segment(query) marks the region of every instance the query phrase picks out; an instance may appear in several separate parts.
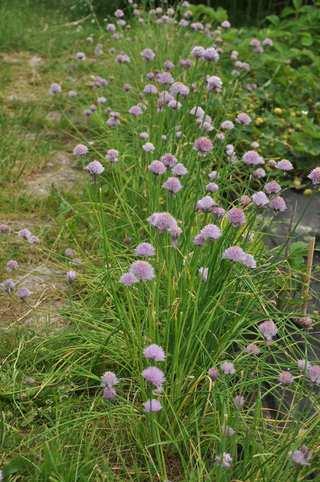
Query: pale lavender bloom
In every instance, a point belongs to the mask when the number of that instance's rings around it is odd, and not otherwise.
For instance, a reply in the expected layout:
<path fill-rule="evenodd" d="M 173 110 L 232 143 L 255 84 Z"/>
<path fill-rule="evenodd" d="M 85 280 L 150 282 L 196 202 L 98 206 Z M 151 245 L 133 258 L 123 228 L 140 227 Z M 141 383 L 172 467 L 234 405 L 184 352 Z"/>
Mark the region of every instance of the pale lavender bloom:
<path fill-rule="evenodd" d="M 17 261 L 15 260 L 9 260 L 6 265 L 6 268 L 8 272 L 14 271 L 14 270 L 18 269 L 19 265 Z"/>
<path fill-rule="evenodd" d="M 189 173 L 188 172 L 187 168 L 181 163 L 177 163 L 172 169 L 172 174 L 176 176 L 184 176 Z"/>
<path fill-rule="evenodd" d="M 119 18 L 123 18 L 124 17 L 124 13 L 121 9 L 117 9 L 114 13 L 115 17 Z"/>
<path fill-rule="evenodd" d="M 206 242 L 206 240 L 216 240 L 220 238 L 221 236 L 221 231 L 219 227 L 214 224 L 208 224 L 203 228 L 201 229 L 200 234 Z"/>
<path fill-rule="evenodd" d="M 29 289 L 25 287 L 22 287 L 17 290 L 17 295 L 20 299 L 24 300 L 30 296 L 31 294 L 30 290 Z"/>
<path fill-rule="evenodd" d="M 32 235 L 32 234 L 29 229 L 25 228 L 21 229 L 18 233 L 18 236 L 22 238 L 22 239 L 29 240 Z"/>
<path fill-rule="evenodd" d="M 9 226 L 6 224 L 1 223 L 0 226 L 0 234 L 7 234 L 9 231 Z"/>
<path fill-rule="evenodd" d="M 149 48 L 145 48 L 140 54 L 144 60 L 149 61 L 150 61 L 154 60 L 155 56 L 156 56 L 154 51 L 153 50 Z"/>
<path fill-rule="evenodd" d="M 108 387 L 110 388 L 117 384 L 119 382 L 117 377 L 115 373 L 110 371 L 108 371 L 104 373 L 101 378 L 101 382 L 102 386 Z"/>
<path fill-rule="evenodd" d="M 230 59 L 234 61 L 238 59 L 239 55 L 239 52 L 235 50 L 233 50 L 230 55 Z"/>
<path fill-rule="evenodd" d="M 286 159 L 282 159 L 276 163 L 276 168 L 277 168 L 283 171 L 287 172 L 293 170 L 293 166 L 291 162 L 290 161 Z"/>
<path fill-rule="evenodd" d="M 260 179 L 266 176 L 266 173 L 264 169 L 262 168 L 258 168 L 252 173 L 255 178 Z"/>
<path fill-rule="evenodd" d="M 240 199 L 240 201 L 241 205 L 245 207 L 249 205 L 251 203 L 251 199 L 250 196 L 246 195 L 242 195 Z"/>
<path fill-rule="evenodd" d="M 240 124 L 247 125 L 249 125 L 251 122 L 252 121 L 250 116 L 247 114 L 243 112 L 240 112 L 236 117 L 236 122 Z"/>
<path fill-rule="evenodd" d="M 80 61 L 84 61 L 86 58 L 86 56 L 84 52 L 77 52 L 75 56 L 75 59 Z"/>
<path fill-rule="evenodd" d="M 259 207 L 263 207 L 267 205 L 269 202 L 269 200 L 265 193 L 262 191 L 261 191 L 254 193 L 252 196 L 252 200 L 255 205 Z"/>
<path fill-rule="evenodd" d="M 245 153 L 242 158 L 245 164 L 250 165 L 255 165 L 264 164 L 264 161 L 262 157 L 254 150 L 250 150 Z"/>
<path fill-rule="evenodd" d="M 221 207 L 217 206 L 213 206 L 211 210 L 212 214 L 213 214 L 220 218 L 224 216 L 225 214 L 225 209 Z"/>
<path fill-rule="evenodd" d="M 100 105 L 105 104 L 107 102 L 107 98 L 103 96 L 101 96 L 97 98 L 97 103 Z"/>
<path fill-rule="evenodd" d="M 168 107 L 173 109 L 175 110 L 179 110 L 182 106 L 182 104 L 178 101 L 175 99 L 173 99 L 168 102 Z"/>
<path fill-rule="evenodd" d="M 234 404 L 237 409 L 242 409 L 245 403 L 245 398 L 241 395 L 236 395 L 233 400 Z"/>
<path fill-rule="evenodd" d="M 155 278 L 155 275 L 153 266 L 147 261 L 135 261 L 130 265 L 129 272 L 130 273 L 131 273 L 140 281 L 149 281 Z"/>
<path fill-rule="evenodd" d="M 278 182 L 274 180 L 265 184 L 264 189 L 267 194 L 277 193 L 281 191 L 281 187 L 278 183 Z"/>
<path fill-rule="evenodd" d="M 195 106 L 190 110 L 190 114 L 193 115 L 198 118 L 202 119 L 205 115 L 205 111 L 199 106 Z"/>
<path fill-rule="evenodd" d="M 71 283 L 75 281 L 77 277 L 77 273 L 76 272 L 71 270 L 66 273 L 66 278 L 69 283 Z"/>
<path fill-rule="evenodd" d="M 217 179 L 218 175 L 218 172 L 217 171 L 213 171 L 209 173 L 208 176 L 210 180 L 212 180 Z"/>
<path fill-rule="evenodd" d="M 171 102 L 175 100 L 173 96 L 167 91 L 163 91 L 161 92 L 160 92 L 157 105 L 158 105 L 158 109 L 160 112 L 163 108 L 163 107 L 167 105 Z"/>
<path fill-rule="evenodd" d="M 170 71 L 175 67 L 174 63 L 170 60 L 166 60 L 164 63 L 164 68 L 166 71 Z"/>
<path fill-rule="evenodd" d="M 141 139 L 146 140 L 150 137 L 149 136 L 148 132 L 147 132 L 144 131 L 140 133 L 139 136 Z"/>
<path fill-rule="evenodd" d="M 143 114 L 143 110 L 139 105 L 135 105 L 131 107 L 128 112 L 135 117 L 137 117 Z"/>
<path fill-rule="evenodd" d="M 32 235 L 27 239 L 30 244 L 38 244 L 40 241 L 38 237 L 34 235 L 30 234 Z"/>
<path fill-rule="evenodd" d="M 273 43 L 272 39 L 268 38 L 266 38 L 262 41 L 262 45 L 265 46 L 272 46 L 273 44 Z"/>
<path fill-rule="evenodd" d="M 115 399 L 117 394 L 115 388 L 106 386 L 103 390 L 103 398 L 106 400 L 111 400 Z"/>
<path fill-rule="evenodd" d="M 310 464 L 310 460 L 312 456 L 312 453 L 304 444 L 301 448 L 296 450 L 291 453 L 291 458 L 294 463 L 298 465 L 305 466 L 311 465 Z"/>
<path fill-rule="evenodd" d="M 283 371 L 279 374 L 278 379 L 278 380 L 281 384 L 288 385 L 292 384 L 294 380 L 293 375 L 288 371 Z"/>
<path fill-rule="evenodd" d="M 311 363 L 308 361 L 303 359 L 299 359 L 298 361 L 297 359 L 297 365 L 299 369 L 299 370 L 304 371 L 308 370 L 311 366 Z"/>
<path fill-rule="evenodd" d="M 173 236 L 180 235 L 181 231 L 175 219 L 170 213 L 166 212 L 156 212 L 151 215 L 148 219 L 149 224 L 153 226 L 159 230 L 161 232 L 167 232 L 171 234 Z"/>
<path fill-rule="evenodd" d="M 138 282 L 139 281 L 133 273 L 129 272 L 125 273 L 120 277 L 120 278 L 119 282 L 125 286 L 130 286 Z"/>
<path fill-rule="evenodd" d="M 192 61 L 189 59 L 181 59 L 180 62 L 179 62 L 182 68 L 187 69 L 191 68 L 192 64 Z"/>
<path fill-rule="evenodd" d="M 217 62 L 219 59 L 219 54 L 217 50 L 213 47 L 210 47 L 205 49 L 202 57 L 203 58 L 208 61 L 212 61 Z"/>
<path fill-rule="evenodd" d="M 162 185 L 163 188 L 174 194 L 178 193 L 182 188 L 183 187 L 178 177 L 169 177 Z"/>
<path fill-rule="evenodd" d="M 219 190 L 219 186 L 215 183 L 211 182 L 206 185 L 206 191 L 209 192 L 214 193 L 218 191 Z"/>
<path fill-rule="evenodd" d="M 160 159 L 162 163 L 166 166 L 171 168 L 175 166 L 177 164 L 177 160 L 175 156 L 174 155 L 169 153 L 164 153 L 166 154 L 162 155 Z"/>
<path fill-rule="evenodd" d="M 115 61 L 116 59 L 116 62 L 120 64 L 129 63 L 131 62 L 130 57 L 126 54 L 122 53 L 117 55 Z"/>
<path fill-rule="evenodd" d="M 313 185 L 317 185 L 320 184 L 320 167 L 316 167 L 309 173 L 307 177 L 311 180 Z"/>
<path fill-rule="evenodd" d="M 120 20 L 117 20 L 117 25 L 123 27 L 126 25 L 126 21 L 122 19 L 118 19 Z M 121 38 L 120 34 L 118 33 L 114 33 L 112 37 L 117 39 Z"/>
<path fill-rule="evenodd" d="M 144 151 L 147 152 L 153 152 L 155 150 L 155 146 L 150 142 L 145 143 L 143 146 L 142 145 Z"/>
<path fill-rule="evenodd" d="M 251 343 L 246 346 L 245 351 L 249 354 L 253 355 L 257 355 L 260 354 L 260 349 L 256 344 L 252 343 Z"/>
<path fill-rule="evenodd" d="M 299 325 L 307 329 L 311 328 L 313 325 L 313 321 L 311 317 L 307 316 L 302 316 L 304 317 L 301 317 L 296 320 Z"/>
<path fill-rule="evenodd" d="M 123 91 L 125 92 L 129 92 L 132 88 L 131 84 L 127 83 L 124 83 L 122 89 L 123 87 Z"/>
<path fill-rule="evenodd" d="M 110 23 L 106 25 L 106 30 L 110 33 L 114 33 L 116 30 L 116 26 L 114 24 Z"/>
<path fill-rule="evenodd" d="M 144 87 L 143 92 L 143 93 L 148 94 L 156 95 L 158 92 L 158 90 L 156 86 L 152 84 L 148 84 Z"/>
<path fill-rule="evenodd" d="M 227 213 L 227 215 L 228 219 L 233 226 L 238 227 L 244 224 L 245 224 L 246 220 L 245 215 L 242 209 L 240 208 L 232 207 Z"/>
<path fill-rule="evenodd" d="M 1 284 L 1 288 L 2 286 L 3 290 L 9 294 L 12 293 L 15 288 L 15 282 L 11 279 L 5 279 Z"/>
<path fill-rule="evenodd" d="M 226 120 L 221 123 L 220 128 L 226 130 L 232 130 L 234 127 L 234 123 L 232 121 Z"/>
<path fill-rule="evenodd" d="M 231 454 L 224 451 L 222 455 L 217 455 L 215 458 L 215 462 L 219 465 L 225 468 L 231 468 L 233 459 L 232 458 Z"/>
<path fill-rule="evenodd" d="M 231 27 L 231 23 L 227 20 L 226 20 L 222 22 L 221 25 L 222 28 L 229 29 Z"/>
<path fill-rule="evenodd" d="M 185 19 L 181 19 L 179 22 L 179 26 L 184 28 L 189 26 L 190 21 L 189 23 L 189 21 Z"/>
<path fill-rule="evenodd" d="M 308 377 L 312 383 L 314 383 L 318 385 L 320 385 L 320 365 L 311 365 L 308 369 Z"/>
<path fill-rule="evenodd" d="M 221 369 L 224 374 L 228 375 L 232 375 L 236 373 L 236 370 L 233 363 L 229 361 L 224 361 L 220 366 Z"/>
<path fill-rule="evenodd" d="M 245 253 L 241 247 L 237 246 L 233 246 L 228 248 L 224 251 L 224 252 L 222 257 L 225 259 L 236 262 L 243 262 L 245 255 Z"/>
<path fill-rule="evenodd" d="M 173 83 L 174 81 L 174 79 L 170 72 L 160 72 L 156 74 L 156 79 L 158 83 L 165 85 L 169 85 Z"/>
<path fill-rule="evenodd" d="M 277 196 L 270 200 L 270 207 L 276 211 L 278 211 L 283 212 L 287 210 L 287 206 L 285 201 L 282 196 Z"/>
<path fill-rule="evenodd" d="M 181 95 L 179 96 L 185 97 L 189 95 L 190 91 L 189 87 L 184 84 L 181 82 L 175 82 L 171 85 L 170 89 L 170 93 L 174 96 Z"/>
<path fill-rule="evenodd" d="M 75 146 L 73 150 L 73 154 L 76 156 L 85 156 L 88 152 L 88 148 L 87 146 L 82 144 L 79 144 Z"/>
<path fill-rule="evenodd" d="M 148 359 L 156 361 L 164 361 L 165 359 L 165 353 L 162 347 L 156 344 L 152 344 L 150 345 L 144 349 L 143 353 L 145 358 Z"/>
<path fill-rule="evenodd" d="M 242 261 L 242 262 L 246 267 L 254 269 L 256 268 L 256 262 L 254 258 L 251 254 L 245 253 L 244 258 Z"/>
<path fill-rule="evenodd" d="M 49 94 L 53 95 L 56 94 L 60 93 L 62 92 L 62 88 L 61 88 L 60 84 L 56 83 L 52 83 L 49 90 Z"/>
<path fill-rule="evenodd" d="M 162 386 L 164 384 L 165 380 L 165 376 L 162 370 L 161 370 L 157 367 L 151 366 L 143 370 L 142 375 L 145 380 L 151 383 L 157 387 L 158 388 Z"/>
<path fill-rule="evenodd" d="M 120 125 L 120 119 L 114 116 L 110 116 L 109 119 L 107 119 L 106 123 L 108 127 L 116 127 L 116 126 Z"/>
<path fill-rule="evenodd" d="M 165 173 L 167 168 L 166 167 L 162 162 L 158 160 L 153 160 L 148 167 L 149 171 L 156 175 L 161 175 Z"/>
<path fill-rule="evenodd" d="M 146 78 L 149 80 L 154 80 L 155 78 L 155 73 L 153 72 L 149 72 L 146 74 Z"/>
<path fill-rule="evenodd" d="M 206 267 L 200 267 L 198 270 L 199 275 L 203 281 L 207 281 L 208 277 L 208 268 Z"/>
<path fill-rule="evenodd" d="M 223 84 L 221 79 L 217 76 L 207 76 L 206 83 L 207 81 L 207 90 L 210 91 L 220 92 L 222 90 L 222 86 Z"/>
<path fill-rule="evenodd" d="M 258 327 L 260 332 L 263 336 L 267 342 L 271 342 L 273 338 L 277 335 L 278 330 L 275 324 L 272 320 L 267 320 L 261 323 L 260 323 Z"/>
<path fill-rule="evenodd" d="M 135 255 L 144 257 L 155 256 L 155 249 L 150 243 L 144 242 L 142 243 L 140 243 L 135 249 Z"/>
<path fill-rule="evenodd" d="M 194 46 L 191 51 L 191 55 L 195 58 L 203 58 L 205 50 L 205 48 L 201 46 Z"/>
<path fill-rule="evenodd" d="M 148 400 L 143 404 L 144 408 L 144 410 L 146 413 L 153 412 L 159 412 L 162 408 L 160 401 L 159 401 L 155 399 L 152 399 Z"/>
<path fill-rule="evenodd" d="M 214 200 L 213 200 L 211 196 L 208 195 L 204 197 L 197 201 L 196 206 L 197 209 L 204 212 L 210 211 L 216 204 Z"/>
<path fill-rule="evenodd" d="M 199 154 L 204 155 L 205 155 L 212 151 L 213 147 L 213 143 L 212 142 L 209 138 L 205 137 L 201 137 L 197 139 L 196 139 L 193 145 L 194 148 Z"/>
<path fill-rule="evenodd" d="M 219 376 L 219 372 L 217 368 L 210 368 L 208 371 L 208 373 L 210 377 L 213 381 L 216 381 L 217 380 Z"/>
<path fill-rule="evenodd" d="M 102 77 L 98 75 L 94 77 L 94 84 L 95 86 L 101 88 L 99 87 L 104 87 L 108 85 L 108 80 L 107 80 Z"/>
<path fill-rule="evenodd" d="M 103 165 L 98 161 L 96 160 L 92 161 L 84 168 L 94 177 L 103 173 L 104 169 Z"/>
<path fill-rule="evenodd" d="M 118 160 L 119 153 L 118 150 L 114 149 L 109 149 L 108 151 L 107 149 L 106 156 L 107 160 L 108 160 L 113 163 L 114 163 L 118 162 L 119 158 Z"/>

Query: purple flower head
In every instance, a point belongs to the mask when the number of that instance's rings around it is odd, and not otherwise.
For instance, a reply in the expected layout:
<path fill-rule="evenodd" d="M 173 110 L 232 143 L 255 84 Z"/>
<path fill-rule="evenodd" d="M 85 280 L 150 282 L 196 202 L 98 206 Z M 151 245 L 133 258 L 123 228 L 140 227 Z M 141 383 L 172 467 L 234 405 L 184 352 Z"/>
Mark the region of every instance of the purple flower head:
<path fill-rule="evenodd" d="M 287 210 L 287 206 L 285 201 L 284 198 L 280 196 L 276 196 L 270 200 L 270 206 L 273 210 L 283 212 Z"/>
<path fill-rule="evenodd" d="M 118 162 L 119 158 L 119 154 L 118 150 L 114 149 L 108 149 L 106 153 L 106 157 L 111 163 L 115 163 Z"/>
<path fill-rule="evenodd" d="M 205 52 L 205 48 L 201 46 L 194 46 L 191 51 L 191 55 L 195 58 L 200 59 L 198 58 L 203 58 Z"/>
<path fill-rule="evenodd" d="M 260 323 L 258 327 L 260 332 L 263 336 L 267 342 L 271 342 L 273 338 L 277 335 L 278 330 L 275 324 L 272 320 L 267 320 L 261 323 Z"/>
<path fill-rule="evenodd" d="M 103 96 L 101 96 L 97 98 L 97 104 L 102 105 L 106 103 L 107 102 L 107 98 Z"/>
<path fill-rule="evenodd" d="M 160 401 L 159 401 L 155 399 L 149 399 L 143 404 L 144 408 L 144 410 L 146 413 L 153 412 L 159 412 L 162 408 Z"/>
<path fill-rule="evenodd" d="M 119 18 L 123 18 L 124 17 L 124 13 L 121 9 L 117 9 L 114 13 L 115 17 Z"/>
<path fill-rule="evenodd" d="M 190 91 L 189 87 L 184 84 L 181 82 L 175 82 L 171 85 L 170 90 L 170 94 L 174 96 L 181 95 L 179 96 L 185 97 L 189 95 Z"/>
<path fill-rule="evenodd" d="M 231 208 L 227 213 L 227 216 L 229 221 L 233 226 L 238 227 L 244 224 L 245 224 L 246 220 L 245 215 L 242 209 L 234 207 L 235 208 Z"/>
<path fill-rule="evenodd" d="M 262 168 L 258 168 L 252 173 L 255 178 L 260 179 L 266 176 L 266 173 L 264 169 Z"/>
<path fill-rule="evenodd" d="M 145 48 L 140 54 L 143 59 L 147 61 L 151 61 L 154 60 L 155 56 L 156 56 L 154 51 L 153 50 L 149 48 Z"/>
<path fill-rule="evenodd" d="M 71 270 L 66 273 L 66 278 L 69 283 L 71 283 L 75 281 L 77 277 L 77 273 L 76 272 Z"/>
<path fill-rule="evenodd" d="M 264 189 L 267 194 L 271 194 L 280 192 L 281 191 L 281 187 L 278 183 L 278 182 L 273 180 L 265 184 Z"/>
<path fill-rule="evenodd" d="M 238 262 L 243 262 L 245 255 L 245 253 L 241 247 L 237 246 L 233 246 L 226 249 L 223 254 L 223 258 L 231 261 Z"/>
<path fill-rule="evenodd" d="M 166 71 L 170 71 L 174 69 L 175 65 L 171 60 L 166 60 L 164 63 L 164 68 Z"/>
<path fill-rule="evenodd" d="M 164 361 L 165 359 L 165 353 L 162 347 L 156 344 L 152 344 L 145 348 L 143 352 L 146 359 L 157 361 Z"/>
<path fill-rule="evenodd" d="M 262 41 L 262 45 L 265 46 L 272 46 L 273 44 L 273 43 L 272 39 L 268 38 L 266 38 Z"/>
<path fill-rule="evenodd" d="M 211 241 L 219 239 L 221 235 L 221 231 L 219 227 L 214 224 L 208 224 L 201 230 L 198 236 L 204 242 L 208 240 Z"/>
<path fill-rule="evenodd" d="M 205 116 L 205 111 L 199 106 L 195 106 L 190 110 L 190 114 L 195 116 L 195 117 L 200 119 L 201 121 Z"/>
<path fill-rule="evenodd" d="M 11 279 L 5 279 L 1 284 L 2 289 L 7 293 L 9 294 L 13 292 L 15 288 L 15 282 Z"/>
<path fill-rule="evenodd" d="M 106 30 L 110 33 L 115 33 L 116 31 L 116 25 L 115 25 L 111 23 L 110 23 L 106 25 Z"/>
<path fill-rule="evenodd" d="M 236 117 L 236 122 L 243 125 L 249 125 L 251 122 L 252 121 L 250 116 L 247 114 L 243 112 L 240 112 Z"/>
<path fill-rule="evenodd" d="M 214 193 L 218 191 L 219 190 L 219 186 L 215 183 L 211 182 L 206 185 L 206 191 L 209 192 Z"/>
<path fill-rule="evenodd" d="M 242 409 L 245 403 L 245 400 L 243 396 L 241 395 L 236 395 L 233 400 L 234 404 L 237 409 Z"/>
<path fill-rule="evenodd" d="M 252 343 L 251 343 L 247 345 L 245 349 L 246 353 L 247 353 L 251 355 L 259 355 L 260 353 L 260 349 L 256 344 Z"/>
<path fill-rule="evenodd" d="M 166 212 L 156 212 L 151 215 L 148 219 L 149 224 L 155 227 L 161 232 L 167 232 L 171 234 L 171 235 L 175 237 L 180 235 L 181 231 L 175 219 L 170 213 Z"/>
<path fill-rule="evenodd" d="M 17 290 L 17 295 L 20 299 L 24 300 L 30 296 L 31 296 L 31 293 L 29 289 L 25 287 L 22 287 Z"/>
<path fill-rule="evenodd" d="M 308 377 L 312 383 L 314 383 L 318 385 L 320 385 L 320 365 L 311 365 L 308 369 L 308 373 L 307 371 Z"/>
<path fill-rule="evenodd" d="M 168 102 L 168 107 L 175 110 L 179 110 L 182 106 L 182 104 L 178 101 L 175 99 L 173 99 Z"/>
<path fill-rule="evenodd" d="M 223 83 L 219 76 L 207 76 L 206 83 L 207 81 L 207 90 L 210 91 L 221 92 Z"/>
<path fill-rule="evenodd" d="M 312 452 L 305 446 L 303 445 L 301 448 L 296 450 L 291 453 L 291 458 L 294 463 L 298 465 L 305 466 L 311 465 L 310 464 L 310 460 L 312 456 Z"/>
<path fill-rule="evenodd" d="M 227 20 L 226 20 L 222 22 L 221 25 L 222 28 L 229 29 L 231 27 L 231 23 Z"/>
<path fill-rule="evenodd" d="M 208 372 L 209 375 L 212 380 L 215 381 L 217 380 L 219 376 L 219 372 L 217 368 L 213 368 L 213 367 L 209 369 Z"/>
<path fill-rule="evenodd" d="M 191 68 L 192 64 L 192 61 L 189 59 L 181 59 L 179 62 L 181 67 L 184 69 L 188 69 Z"/>
<path fill-rule="evenodd" d="M 117 394 L 115 388 L 106 386 L 103 390 L 103 398 L 106 400 L 111 400 L 115 399 Z"/>
<path fill-rule="evenodd" d="M 307 316 L 302 316 L 304 317 L 301 317 L 296 320 L 299 325 L 306 329 L 312 328 L 313 325 L 313 321 L 311 317 Z"/>
<path fill-rule="evenodd" d="M 249 150 L 244 154 L 242 160 L 243 158 L 244 163 L 248 165 L 255 165 L 264 164 L 264 161 L 262 157 L 254 150 Z"/>
<path fill-rule="evenodd" d="M 155 150 L 155 146 L 150 142 L 145 143 L 143 146 L 142 145 L 144 151 L 147 152 L 153 152 Z"/>
<path fill-rule="evenodd" d="M 135 255 L 143 257 L 150 257 L 155 256 L 155 249 L 150 243 L 144 242 L 142 243 L 140 243 L 135 249 Z"/>
<path fill-rule="evenodd" d="M 218 178 L 218 172 L 216 171 L 211 171 L 208 175 L 208 176 L 210 180 L 214 180 Z"/>
<path fill-rule="evenodd" d="M 149 133 L 145 131 L 144 131 L 140 133 L 139 134 L 140 139 L 145 140 L 149 139 Z"/>
<path fill-rule="evenodd" d="M 156 175 L 161 175 L 165 173 L 167 168 L 166 167 L 162 162 L 158 160 L 153 160 L 148 167 L 149 171 Z"/>
<path fill-rule="evenodd" d="M 217 206 L 214 206 L 211 211 L 213 215 L 217 216 L 219 218 L 223 217 L 225 214 L 225 209 L 221 207 Z"/>
<path fill-rule="evenodd" d="M 212 61 L 217 62 L 219 59 L 219 54 L 217 50 L 213 47 L 209 47 L 204 50 L 202 58 L 208 61 Z"/>
<path fill-rule="evenodd" d="M 265 193 L 262 191 L 258 191 L 252 195 L 252 200 L 255 205 L 259 207 L 263 207 L 267 205 L 269 202 L 269 200 Z"/>
<path fill-rule="evenodd" d="M 256 262 L 254 258 L 251 254 L 245 253 L 244 258 L 242 261 L 242 264 L 249 268 L 254 269 L 256 268 Z"/>
<path fill-rule="evenodd" d="M 304 359 L 301 359 L 297 360 L 297 365 L 299 369 L 299 370 L 304 371 L 308 370 L 311 366 L 310 362 Z"/>
<path fill-rule="evenodd" d="M 158 90 L 156 86 L 152 84 L 148 84 L 144 86 L 143 93 L 148 94 L 156 95 L 158 92 Z"/>
<path fill-rule="evenodd" d="M 164 153 L 166 154 L 162 155 L 160 159 L 162 163 L 166 166 L 171 168 L 175 166 L 177 164 L 177 160 L 175 156 L 174 155 L 169 153 Z"/>
<path fill-rule="evenodd" d="M 182 188 L 183 187 L 178 177 L 169 177 L 162 185 L 163 188 L 170 192 L 174 194 L 178 193 Z"/>
<path fill-rule="evenodd" d="M 234 127 L 234 123 L 232 121 L 226 120 L 221 123 L 220 128 L 226 130 L 232 130 Z"/>
<path fill-rule="evenodd" d="M 143 114 L 143 110 L 139 105 L 135 105 L 131 107 L 128 112 L 135 117 L 137 117 Z"/>
<path fill-rule="evenodd" d="M 242 195 L 240 199 L 240 201 L 241 205 L 245 207 L 249 205 L 251 203 L 251 199 L 250 196 L 246 195 Z"/>
<path fill-rule="evenodd" d="M 311 180 L 313 185 L 317 185 L 320 184 L 320 167 L 316 167 L 309 173 L 307 177 Z"/>
<path fill-rule="evenodd" d="M 292 384 L 294 380 L 293 375 L 288 371 L 283 371 L 279 374 L 278 379 L 278 380 L 281 384 L 288 385 Z"/>
<path fill-rule="evenodd" d="M 8 272 L 14 271 L 14 270 L 18 269 L 19 265 L 17 261 L 15 260 L 9 260 L 6 265 L 6 268 Z"/>
<path fill-rule="evenodd" d="M 49 94 L 51 94 L 52 95 L 61 93 L 62 91 L 61 85 L 57 83 L 52 83 L 49 90 Z"/>
<path fill-rule="evenodd" d="M 199 154 L 204 155 L 205 155 L 212 151 L 213 147 L 213 143 L 212 142 L 209 138 L 205 137 L 199 137 L 194 143 L 194 148 Z"/>
<path fill-rule="evenodd" d="M 208 195 L 204 197 L 197 201 L 196 205 L 196 209 L 197 209 L 204 212 L 211 211 L 212 209 L 216 204 L 214 200 L 213 200 L 211 196 Z"/>
<path fill-rule="evenodd" d="M 154 385 L 158 388 L 162 386 L 164 384 L 165 380 L 165 376 L 163 372 L 163 371 L 156 367 L 152 366 L 143 370 L 142 375 L 145 380 Z"/>
<path fill-rule="evenodd" d="M 283 159 L 276 163 L 276 168 L 285 172 L 287 172 L 293 170 L 293 166 L 291 162 L 289 160 Z"/>
<path fill-rule="evenodd" d="M 98 161 L 96 160 L 92 161 L 84 168 L 91 174 L 94 177 L 103 173 L 104 169 L 103 165 Z"/>
<path fill-rule="evenodd" d="M 129 272 L 133 274 L 136 278 L 136 279 L 140 281 L 144 281 L 151 280 L 155 278 L 155 274 L 154 269 L 152 265 L 146 261 L 142 261 L 140 260 L 134 262 L 130 265 Z"/>
<path fill-rule="evenodd" d="M 118 384 L 118 379 L 114 372 L 108 371 L 104 373 L 101 378 L 101 382 L 102 386 L 108 387 L 110 388 L 117 384 Z"/>
<path fill-rule="evenodd" d="M 228 468 L 227 469 L 232 467 L 232 462 L 233 460 L 231 454 L 224 451 L 222 455 L 218 455 L 215 457 L 215 461 L 217 465 L 219 465 L 224 468 Z"/>
<path fill-rule="evenodd" d="M 165 85 L 169 85 L 173 83 L 174 81 L 174 79 L 170 72 L 160 72 L 156 74 L 156 79 L 159 84 Z"/>
<path fill-rule="evenodd" d="M 123 53 L 116 55 L 116 62 L 120 64 L 130 63 L 131 62 L 130 58 L 127 54 Z"/>
<path fill-rule="evenodd" d="M 139 281 L 133 273 L 129 272 L 127 272 L 122 275 L 119 282 L 125 286 L 130 286 L 138 282 Z"/>
<path fill-rule="evenodd" d="M 88 152 L 88 147 L 86 145 L 82 144 L 79 144 L 75 146 L 73 150 L 73 154 L 76 156 L 85 156 Z"/>
<path fill-rule="evenodd" d="M 184 176 L 189 173 L 188 172 L 187 168 L 181 163 L 177 163 L 172 169 L 172 174 L 175 176 L 180 176 L 180 177 Z"/>
<path fill-rule="evenodd" d="M 236 373 L 236 370 L 233 363 L 229 361 L 224 361 L 220 366 L 221 369 L 224 374 L 228 375 L 232 375 Z"/>
<path fill-rule="evenodd" d="M 75 55 L 75 59 L 80 61 L 84 61 L 86 58 L 86 56 L 84 52 L 77 52 Z"/>

